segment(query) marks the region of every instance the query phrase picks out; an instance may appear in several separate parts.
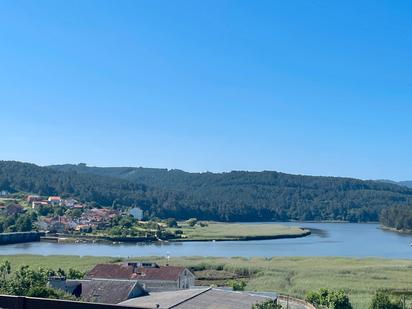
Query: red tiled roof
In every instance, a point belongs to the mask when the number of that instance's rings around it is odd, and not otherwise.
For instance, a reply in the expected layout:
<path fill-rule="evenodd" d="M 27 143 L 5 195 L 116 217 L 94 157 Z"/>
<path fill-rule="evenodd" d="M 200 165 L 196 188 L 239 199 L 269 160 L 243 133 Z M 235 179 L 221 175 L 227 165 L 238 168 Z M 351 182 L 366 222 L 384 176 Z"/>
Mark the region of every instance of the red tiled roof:
<path fill-rule="evenodd" d="M 135 278 L 139 280 L 157 280 L 176 281 L 185 268 L 184 267 L 168 266 L 162 266 L 164 267 L 154 268 L 137 268 L 135 273 L 133 274 L 133 278 Z"/>
<path fill-rule="evenodd" d="M 181 273 L 185 269 L 184 267 L 168 266 L 161 266 L 157 268 L 145 268 L 141 267 L 137 268 L 124 264 L 97 264 L 87 275 L 88 278 L 122 279 L 150 280 L 157 280 L 176 281 Z"/>
<path fill-rule="evenodd" d="M 49 200 L 60 200 L 62 199 L 58 196 L 51 196 L 50 195 Z"/>
<path fill-rule="evenodd" d="M 131 279 L 131 278 L 133 274 L 133 266 L 114 264 L 97 264 L 92 270 L 88 272 L 87 277 L 92 278 L 118 279 Z"/>

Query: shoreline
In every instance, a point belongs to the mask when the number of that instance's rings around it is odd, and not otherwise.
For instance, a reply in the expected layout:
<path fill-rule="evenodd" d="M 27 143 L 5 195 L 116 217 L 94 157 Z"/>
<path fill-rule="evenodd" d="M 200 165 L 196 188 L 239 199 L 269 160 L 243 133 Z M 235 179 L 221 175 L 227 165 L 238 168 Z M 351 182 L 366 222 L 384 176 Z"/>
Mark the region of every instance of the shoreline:
<path fill-rule="evenodd" d="M 401 229 L 401 230 L 391 227 L 386 226 L 384 225 L 380 225 L 380 228 L 383 230 L 393 232 L 400 234 L 407 235 L 412 235 L 412 229 Z"/>
<path fill-rule="evenodd" d="M 302 229 L 302 232 L 298 234 L 289 234 L 269 235 L 249 236 L 245 236 L 230 238 L 221 237 L 221 238 L 216 237 L 215 239 L 209 238 L 189 239 L 191 238 L 180 238 L 160 240 L 156 239 L 149 239 L 125 238 L 105 236 L 92 236 L 81 235 L 79 238 L 79 235 L 67 235 L 49 236 L 41 237 L 40 241 L 44 242 L 67 243 L 129 243 L 153 243 L 176 242 L 208 242 L 237 241 L 245 241 L 262 240 L 283 239 L 300 238 L 305 237 L 311 235 L 311 231 L 308 229 Z"/>
<path fill-rule="evenodd" d="M 262 240 L 281 239 L 300 238 L 305 237 L 311 235 L 311 231 L 307 229 L 302 229 L 302 233 L 298 234 L 288 234 L 272 235 L 250 236 L 244 236 L 232 238 L 223 238 L 207 239 L 203 238 L 197 239 L 177 239 L 167 240 L 170 242 L 210 242 L 217 241 L 215 242 L 230 241 L 245 241 Z"/>

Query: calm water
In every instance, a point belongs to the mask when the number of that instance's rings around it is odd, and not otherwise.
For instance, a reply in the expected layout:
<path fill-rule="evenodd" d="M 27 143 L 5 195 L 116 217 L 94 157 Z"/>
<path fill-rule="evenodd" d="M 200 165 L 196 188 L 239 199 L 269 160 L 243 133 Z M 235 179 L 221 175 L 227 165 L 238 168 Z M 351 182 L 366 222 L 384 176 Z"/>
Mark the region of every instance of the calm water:
<path fill-rule="evenodd" d="M 173 256 L 221 256 L 225 257 L 238 256 L 248 257 L 255 256 L 269 257 L 274 256 L 336 256 L 359 257 L 408 258 L 412 258 L 412 235 L 405 235 L 381 230 L 377 224 L 308 223 L 283 223 L 281 224 L 300 226 L 312 229 L 312 235 L 304 238 L 255 241 L 204 242 L 173 243 L 159 244 L 120 244 L 116 245 L 100 244 L 68 244 L 46 243 L 47 242 L 10 245 L 0 247 L 0 255 L 17 254 L 64 255 L 117 256 L 121 257 L 142 256 L 165 256 L 169 254 Z"/>

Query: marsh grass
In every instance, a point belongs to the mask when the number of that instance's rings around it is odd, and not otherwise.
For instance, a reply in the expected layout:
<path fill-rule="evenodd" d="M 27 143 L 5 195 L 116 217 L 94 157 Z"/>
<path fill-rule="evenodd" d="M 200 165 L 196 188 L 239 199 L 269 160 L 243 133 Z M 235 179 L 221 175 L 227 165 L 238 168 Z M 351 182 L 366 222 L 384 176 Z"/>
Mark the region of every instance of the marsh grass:
<path fill-rule="evenodd" d="M 306 232 L 298 227 L 292 227 L 275 224 L 249 224 L 227 223 L 208 222 L 207 226 L 196 225 L 192 228 L 186 224 L 182 224 L 182 229 L 183 233 L 187 238 L 189 240 L 234 240 L 249 237 L 264 237 L 293 236 L 302 235 Z"/>
<path fill-rule="evenodd" d="M 235 276 L 246 279 L 247 283 L 246 290 L 263 291 L 273 291 L 302 298 L 308 290 L 316 290 L 322 287 L 333 289 L 343 289 L 348 293 L 354 308 L 367 308 L 374 293 L 379 289 L 407 289 L 412 287 L 412 260 L 397 260 L 370 258 L 361 259 L 337 257 L 284 257 L 262 258 L 235 258 L 213 257 L 178 257 L 170 259 L 170 264 L 189 267 L 196 271 L 202 271 L 203 276 L 207 270 L 219 271 L 231 278 Z M 56 269 L 60 267 L 64 269 L 73 268 L 83 271 L 88 270 L 98 263 L 115 262 L 119 259 L 107 257 L 50 256 L 14 255 L 16 256 L 0 256 L 0 261 L 9 260 L 13 267 L 24 265 L 29 265 L 35 268 L 42 266 Z M 162 264 L 166 264 L 166 259 L 162 257 L 140 257 L 132 260 L 153 261 Z M 218 282 L 225 282 L 224 278 L 220 277 Z M 213 284 L 213 281 L 202 281 L 206 283 Z"/>

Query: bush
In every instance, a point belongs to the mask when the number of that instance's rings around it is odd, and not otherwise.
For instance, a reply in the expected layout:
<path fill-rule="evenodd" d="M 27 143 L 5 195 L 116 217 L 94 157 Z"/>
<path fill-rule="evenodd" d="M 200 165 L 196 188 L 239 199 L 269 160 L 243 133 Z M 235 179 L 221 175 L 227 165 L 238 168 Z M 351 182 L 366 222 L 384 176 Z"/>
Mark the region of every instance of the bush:
<path fill-rule="evenodd" d="M 316 306 L 321 306 L 332 309 L 351 309 L 352 307 L 349 298 L 343 290 L 337 290 L 339 291 L 324 289 L 326 288 L 322 288 L 318 291 L 311 291 L 307 293 L 305 297 L 306 301 Z"/>
<path fill-rule="evenodd" d="M 172 218 L 169 218 L 165 220 L 165 222 L 167 226 L 167 227 L 172 228 L 176 228 L 178 227 L 178 223 L 177 223 L 176 219 Z"/>
<path fill-rule="evenodd" d="M 32 297 L 36 297 L 54 299 L 62 299 L 73 300 L 76 298 L 75 297 L 65 293 L 63 291 L 50 288 L 43 286 L 35 286 L 33 287 L 32 287 L 27 291 L 26 296 Z"/>
<path fill-rule="evenodd" d="M 282 307 L 281 305 L 277 304 L 277 301 L 275 300 L 269 299 L 263 302 L 257 303 L 253 305 L 252 304 L 252 309 L 281 309 Z"/>
<path fill-rule="evenodd" d="M 83 279 L 83 278 L 85 274 L 86 273 L 70 268 L 67 274 L 67 279 Z"/>
<path fill-rule="evenodd" d="M 192 227 L 195 226 L 198 220 L 195 218 L 191 218 L 187 220 L 186 223 L 190 226 Z"/>
<path fill-rule="evenodd" d="M 230 280 L 228 283 L 228 285 L 232 287 L 233 291 L 243 291 L 246 286 L 246 282 L 242 280 Z"/>
<path fill-rule="evenodd" d="M 401 309 L 403 308 L 401 303 L 400 300 L 396 301 L 391 300 L 388 292 L 383 290 L 378 290 L 375 294 L 373 298 L 369 307 L 371 309 Z"/>

